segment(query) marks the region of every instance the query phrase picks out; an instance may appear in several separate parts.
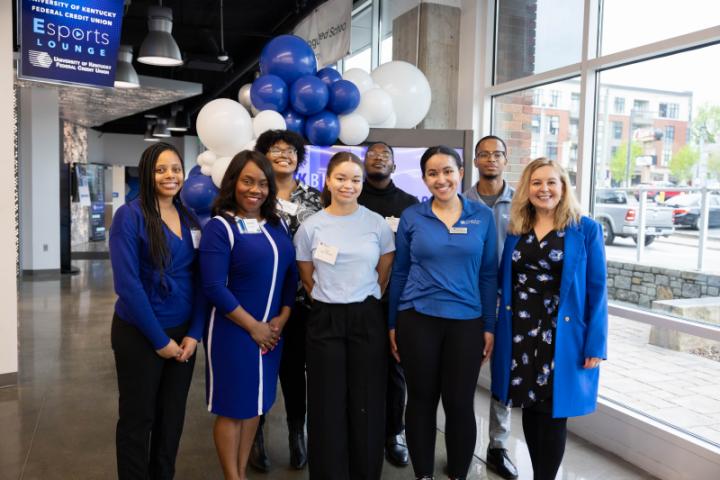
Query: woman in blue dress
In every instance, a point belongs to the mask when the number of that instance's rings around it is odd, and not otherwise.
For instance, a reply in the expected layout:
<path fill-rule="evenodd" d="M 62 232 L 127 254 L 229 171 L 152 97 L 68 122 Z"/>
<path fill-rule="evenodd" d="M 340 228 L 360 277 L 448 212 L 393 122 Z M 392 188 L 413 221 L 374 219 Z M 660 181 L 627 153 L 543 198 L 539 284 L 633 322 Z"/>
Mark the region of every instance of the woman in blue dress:
<path fill-rule="evenodd" d="M 214 438 L 225 479 L 245 480 L 247 461 L 260 416 L 268 411 L 274 403 L 282 346 L 281 334 L 295 299 L 297 276 L 294 249 L 286 226 L 276 212 L 276 187 L 272 169 L 267 159 L 259 152 L 243 151 L 234 157 L 227 169 L 213 208 L 214 218 L 205 226 L 200 247 L 200 261 L 203 290 L 213 307 L 208 324 L 206 336 L 207 375 L 206 379 L 208 410 L 216 415 Z"/>
<path fill-rule="evenodd" d="M 119 416 L 116 433 L 117 466 L 119 479 L 172 479 L 175 472 L 175 460 L 183 427 L 186 401 L 193 373 L 196 346 L 201 337 L 205 318 L 205 307 L 198 283 L 196 255 L 200 232 L 197 219 L 178 201 L 184 178 L 183 163 L 177 150 L 168 143 L 157 143 L 144 150 L 139 165 L 140 198 L 118 208 L 110 232 L 110 254 L 115 290 L 118 296 L 112 323 L 111 340 L 116 365 L 119 393 Z"/>

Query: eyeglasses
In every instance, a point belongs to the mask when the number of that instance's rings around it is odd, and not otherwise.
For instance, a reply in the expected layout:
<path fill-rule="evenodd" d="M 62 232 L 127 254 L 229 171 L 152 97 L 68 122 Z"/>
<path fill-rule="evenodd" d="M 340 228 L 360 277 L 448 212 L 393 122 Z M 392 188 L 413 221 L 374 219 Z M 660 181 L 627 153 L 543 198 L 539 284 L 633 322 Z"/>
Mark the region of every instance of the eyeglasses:
<path fill-rule="evenodd" d="M 504 151 L 481 151 L 476 153 L 476 158 L 483 160 L 488 160 L 491 156 L 493 160 L 499 161 L 504 159 L 506 154 Z"/>
<path fill-rule="evenodd" d="M 180 174 L 184 173 L 182 167 L 178 166 L 174 166 L 170 168 L 164 167 L 159 167 L 154 169 L 154 173 L 158 175 L 162 175 L 167 173 L 169 169 L 173 174 Z"/>
<path fill-rule="evenodd" d="M 268 151 L 269 154 L 276 157 L 281 156 L 294 156 L 297 154 L 297 150 L 294 148 L 282 149 L 275 147 L 271 147 Z"/>
<path fill-rule="evenodd" d="M 391 154 L 388 152 L 377 152 L 371 151 L 366 153 L 366 158 L 372 160 L 377 159 L 388 160 L 391 158 Z"/>

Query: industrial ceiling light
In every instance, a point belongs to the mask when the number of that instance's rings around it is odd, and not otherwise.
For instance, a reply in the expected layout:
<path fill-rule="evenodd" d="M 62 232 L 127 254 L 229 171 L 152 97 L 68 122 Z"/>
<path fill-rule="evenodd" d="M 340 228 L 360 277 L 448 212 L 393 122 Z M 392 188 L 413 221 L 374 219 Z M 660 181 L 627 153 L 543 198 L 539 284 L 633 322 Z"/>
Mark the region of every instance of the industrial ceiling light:
<path fill-rule="evenodd" d="M 129 45 L 120 45 L 118 55 L 114 85 L 117 88 L 138 88 L 140 85 L 138 76 L 132 64 L 132 47 Z"/>
<path fill-rule="evenodd" d="M 171 137 L 171 133 L 168 127 L 168 123 L 167 119 L 163 118 L 158 118 L 152 133 L 154 137 L 159 137 L 164 138 Z"/>
<path fill-rule="evenodd" d="M 176 104 L 171 107 L 171 111 L 172 115 L 168 124 L 168 130 L 172 131 L 183 132 L 187 131 L 189 127 L 188 115 L 183 111 L 183 106 Z"/>
<path fill-rule="evenodd" d="M 220 51 L 217 57 L 218 61 L 224 62 L 228 61 L 229 57 L 224 45 L 224 15 L 223 0 L 220 0 Z"/>
<path fill-rule="evenodd" d="M 146 130 L 144 138 L 144 141 L 149 142 L 158 142 L 159 138 L 153 136 L 153 128 L 155 124 L 155 120 L 149 119 L 148 119 L 146 123 Z"/>
<path fill-rule="evenodd" d="M 178 66 L 183 64 L 182 57 L 178 46 L 171 34 L 172 28 L 172 9 L 163 7 L 161 1 L 159 6 L 152 6 L 148 7 L 148 26 L 149 32 L 142 44 L 139 53 L 138 62 L 151 65 L 160 66 Z"/>

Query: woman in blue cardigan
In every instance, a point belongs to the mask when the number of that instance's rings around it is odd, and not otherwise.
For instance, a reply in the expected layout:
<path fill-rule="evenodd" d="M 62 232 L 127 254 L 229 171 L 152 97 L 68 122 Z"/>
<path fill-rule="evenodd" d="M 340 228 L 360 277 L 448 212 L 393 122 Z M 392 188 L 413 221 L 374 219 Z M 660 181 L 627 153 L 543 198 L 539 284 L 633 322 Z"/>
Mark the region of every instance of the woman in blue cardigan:
<path fill-rule="evenodd" d="M 500 274 L 502 293 L 492 365 L 492 391 L 495 396 L 510 406 L 523 408 L 523 428 L 536 480 L 554 480 L 561 463 L 565 447 L 567 417 L 585 415 L 596 409 L 600 362 L 606 358 L 608 316 L 605 254 L 601 226 L 582 213 L 573 193 L 567 172 L 555 161 L 540 157 L 527 165 L 522 174 L 512 203 L 509 229 L 504 248 Z"/>
<path fill-rule="evenodd" d="M 476 421 L 473 408 L 474 395 L 481 365 L 492 353 L 497 301 L 497 236 L 492 212 L 486 205 L 461 197 L 459 190 L 463 174 L 462 160 L 455 150 L 445 146 L 438 146 L 427 149 L 419 161 L 424 181 L 433 196 L 430 200 L 407 208 L 402 215 L 396 237 L 397 250 L 391 277 L 389 323 L 391 352 L 402 364 L 405 371 L 408 394 L 406 425 L 408 448 L 417 479 L 433 479 L 437 407 L 441 397 L 446 416 L 447 469 L 450 479 L 461 480 L 465 478 L 471 462 L 476 442 Z"/>
<path fill-rule="evenodd" d="M 118 296 L 112 323 L 111 340 L 115 358 L 119 391 L 119 417 L 116 434 L 118 476 L 121 480 L 133 478 L 170 479 L 174 476 L 174 465 L 184 421 L 185 408 L 195 360 L 195 350 L 204 326 L 204 304 L 198 282 L 196 254 L 200 237 L 197 219 L 178 200 L 184 177 L 183 162 L 173 145 L 158 143 L 144 150 L 139 165 L 140 198 L 118 208 L 110 232 L 110 253 L 115 290 Z"/>

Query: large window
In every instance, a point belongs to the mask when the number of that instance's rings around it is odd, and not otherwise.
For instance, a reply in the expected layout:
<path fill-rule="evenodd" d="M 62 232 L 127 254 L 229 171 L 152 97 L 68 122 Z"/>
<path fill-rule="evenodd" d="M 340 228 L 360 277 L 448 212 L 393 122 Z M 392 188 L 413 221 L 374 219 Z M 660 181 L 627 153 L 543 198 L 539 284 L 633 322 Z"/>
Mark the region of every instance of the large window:
<path fill-rule="evenodd" d="M 659 422 L 670 432 L 689 434 L 715 449 L 720 448 L 720 275 L 720 146 L 720 89 L 716 88 L 719 70 L 711 60 L 720 58 L 720 1 L 690 0 L 682 4 L 669 0 L 551 2 L 539 0 L 504 0 L 495 2 L 494 82 L 484 90 L 491 101 L 491 132 L 508 139 L 508 180 L 516 182 L 526 162 L 540 155 L 556 158 L 570 173 L 585 208 L 603 225 L 608 263 L 608 283 L 611 308 L 610 335 L 610 359 L 601 378 L 601 398 Z M 551 34 L 543 27 L 550 8 L 565 9 L 563 14 L 555 17 Z M 582 12 L 585 5 L 597 11 Z M 587 45 L 585 58 L 579 47 Z"/>

